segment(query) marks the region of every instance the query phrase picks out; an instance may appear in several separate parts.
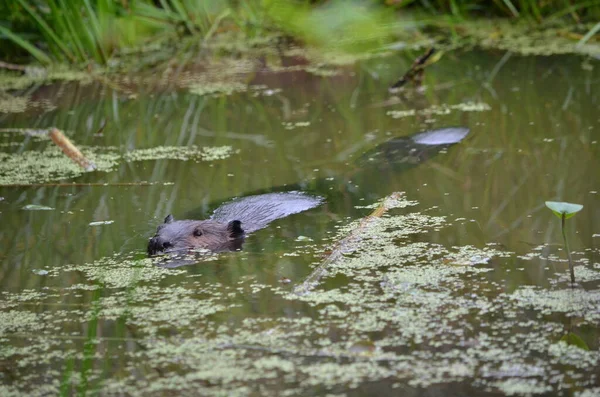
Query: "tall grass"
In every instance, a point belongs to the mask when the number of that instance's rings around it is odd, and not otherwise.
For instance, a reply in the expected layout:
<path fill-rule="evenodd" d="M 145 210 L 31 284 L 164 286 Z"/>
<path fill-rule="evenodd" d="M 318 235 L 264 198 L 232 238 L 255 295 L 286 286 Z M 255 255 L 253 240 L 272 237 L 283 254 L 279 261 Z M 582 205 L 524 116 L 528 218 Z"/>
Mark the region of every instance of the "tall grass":
<path fill-rule="evenodd" d="M 206 41 L 221 30 L 241 31 L 250 37 L 259 37 L 269 30 L 276 30 L 311 43 L 363 49 L 365 43 L 381 43 L 390 33 L 398 12 L 415 11 L 432 15 L 451 14 L 459 20 L 471 17 L 506 17 L 541 21 L 549 19 L 568 18 L 577 22 L 600 20 L 600 0 L 384 0 L 372 1 L 312 0 L 38 0 L 14 0 L 0 5 L 0 44 L 10 43 L 44 64 L 63 62 L 75 64 L 97 63 L 104 64 L 122 48 L 139 46 L 149 42 L 167 39 L 174 40 L 183 35 L 194 35 Z"/>
<path fill-rule="evenodd" d="M 81 63 L 94 62 L 104 65 L 116 51 L 125 47 L 136 46 L 165 37 L 174 37 L 178 34 L 198 34 L 207 36 L 227 13 L 226 2 L 181 0 L 160 0 L 158 6 L 151 1 L 143 0 L 134 1 L 112 0 L 49 0 L 42 2 L 31 0 L 16 0 L 9 8 L 0 6 L 0 11 L 11 11 L 9 20 L 0 21 L 0 39 L 4 38 L 27 52 L 38 61 L 44 64 L 55 62 Z"/>

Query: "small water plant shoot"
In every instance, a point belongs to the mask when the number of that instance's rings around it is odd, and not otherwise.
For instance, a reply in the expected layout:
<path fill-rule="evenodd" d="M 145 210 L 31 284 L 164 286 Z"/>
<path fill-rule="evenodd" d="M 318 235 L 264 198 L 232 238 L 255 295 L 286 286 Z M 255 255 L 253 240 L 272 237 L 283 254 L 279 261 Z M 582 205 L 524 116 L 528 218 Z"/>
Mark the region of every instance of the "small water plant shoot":
<path fill-rule="evenodd" d="M 571 255 L 565 231 L 565 220 L 573 216 L 583 208 L 583 205 L 564 202 L 558 202 L 546 201 L 545 204 L 555 215 L 561 219 L 561 224 L 562 234 L 565 246 L 567 253 L 569 264 L 571 283 L 574 284 L 575 280 L 574 269 Z"/>

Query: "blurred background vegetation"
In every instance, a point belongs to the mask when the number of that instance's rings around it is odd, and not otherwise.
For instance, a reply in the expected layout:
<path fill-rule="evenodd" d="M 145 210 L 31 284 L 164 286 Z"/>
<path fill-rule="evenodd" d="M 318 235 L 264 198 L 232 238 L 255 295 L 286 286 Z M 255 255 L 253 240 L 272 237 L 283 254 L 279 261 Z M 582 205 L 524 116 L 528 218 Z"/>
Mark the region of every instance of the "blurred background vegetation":
<path fill-rule="evenodd" d="M 202 44 L 219 34 L 237 34 L 241 40 L 258 40 L 277 36 L 311 44 L 341 47 L 360 51 L 385 44 L 398 32 L 419 29 L 442 23 L 445 27 L 456 28 L 468 20 L 478 18 L 503 18 L 537 24 L 563 22 L 581 26 L 579 39 L 600 32 L 600 0 L 373 0 L 369 1 L 295 0 L 14 0 L 0 2 L 0 59 L 6 62 L 25 63 L 36 61 L 43 64 L 66 63 L 82 66 L 93 64 L 102 65 L 110 64 L 111 59 L 123 53 L 178 44 L 184 38 Z"/>

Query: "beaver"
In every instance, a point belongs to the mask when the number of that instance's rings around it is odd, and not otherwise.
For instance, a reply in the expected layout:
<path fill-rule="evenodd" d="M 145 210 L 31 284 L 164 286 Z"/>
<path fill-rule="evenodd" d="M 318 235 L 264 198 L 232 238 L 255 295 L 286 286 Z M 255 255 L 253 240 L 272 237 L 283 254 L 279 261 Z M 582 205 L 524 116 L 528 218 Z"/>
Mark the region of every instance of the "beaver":
<path fill-rule="evenodd" d="M 150 256 L 162 253 L 184 253 L 196 249 L 204 249 L 214 252 L 240 250 L 246 234 L 264 228 L 272 221 L 313 208 L 322 203 L 323 198 L 296 191 L 258 194 L 232 200 L 218 207 L 208 220 L 189 220 L 175 221 L 171 215 L 166 217 L 163 224 L 159 225 L 155 236 L 149 240 L 148 253 Z M 451 127 L 421 132 L 403 137 L 393 138 L 364 153 L 358 160 L 359 174 L 353 176 L 351 180 L 362 179 L 366 186 L 357 192 L 353 183 L 346 179 L 342 181 L 341 190 L 353 195 L 358 192 L 362 196 L 367 192 L 379 192 L 378 185 L 386 186 L 382 175 L 395 175 L 402 170 L 408 169 L 428 160 L 450 146 L 463 140 L 469 133 L 469 129 L 464 127 Z M 321 181 L 314 181 L 315 190 L 330 198 L 334 191 L 329 184 L 319 188 Z M 305 190 L 306 186 L 301 185 L 294 187 L 287 185 L 284 189 L 298 189 Z M 192 217 L 200 217 L 200 214 L 192 214 Z M 385 173 L 388 168 L 391 172 Z M 372 178 L 375 173 L 378 177 Z"/>
<path fill-rule="evenodd" d="M 277 193 L 270 193 L 239 198 L 230 201 L 219 206 L 208 220 L 182 220 L 176 221 L 172 215 L 168 215 L 158 227 L 155 235 L 149 241 L 147 251 L 150 257 L 162 253 L 177 254 L 184 254 L 193 250 L 204 249 L 212 252 L 233 251 L 241 249 L 242 245 L 247 234 L 263 228 L 275 220 L 316 207 L 323 202 L 323 198 L 296 191 Z"/>

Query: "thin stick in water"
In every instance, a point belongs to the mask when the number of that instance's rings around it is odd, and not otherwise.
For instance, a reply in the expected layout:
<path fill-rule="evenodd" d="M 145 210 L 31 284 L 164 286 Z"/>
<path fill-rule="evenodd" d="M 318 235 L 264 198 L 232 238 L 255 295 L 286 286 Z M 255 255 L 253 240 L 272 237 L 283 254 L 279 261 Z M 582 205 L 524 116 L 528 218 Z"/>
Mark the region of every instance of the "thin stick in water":
<path fill-rule="evenodd" d="M 55 128 L 51 128 L 48 134 L 49 136 L 56 145 L 60 147 L 63 152 L 72 160 L 81 167 L 87 171 L 92 171 L 97 169 L 96 165 L 85 157 L 81 152 L 61 131 Z"/>
<path fill-rule="evenodd" d="M 393 203 L 401 197 L 401 193 L 395 192 L 385 198 L 377 208 L 369 215 L 362 219 L 358 226 L 351 231 L 348 235 L 341 240 L 337 242 L 331 252 L 323 262 L 307 277 L 303 283 L 294 288 L 294 293 L 301 295 L 308 293 L 317 286 L 321 278 L 326 275 L 329 267 L 350 251 L 352 251 L 357 241 L 360 241 L 364 232 L 377 218 L 381 218 L 389 209 L 393 207 Z"/>

